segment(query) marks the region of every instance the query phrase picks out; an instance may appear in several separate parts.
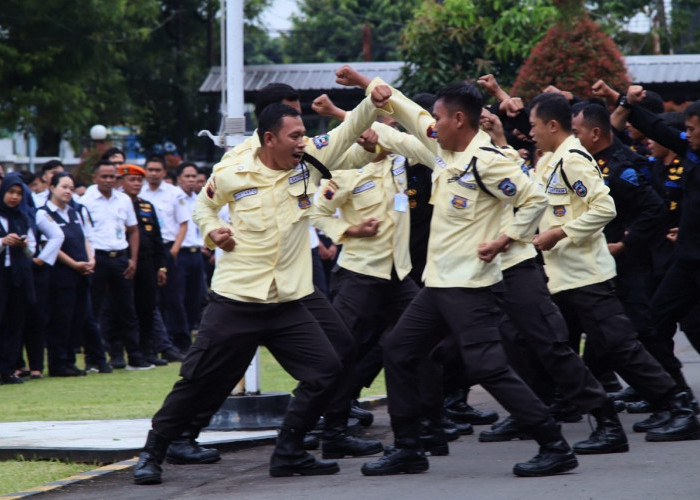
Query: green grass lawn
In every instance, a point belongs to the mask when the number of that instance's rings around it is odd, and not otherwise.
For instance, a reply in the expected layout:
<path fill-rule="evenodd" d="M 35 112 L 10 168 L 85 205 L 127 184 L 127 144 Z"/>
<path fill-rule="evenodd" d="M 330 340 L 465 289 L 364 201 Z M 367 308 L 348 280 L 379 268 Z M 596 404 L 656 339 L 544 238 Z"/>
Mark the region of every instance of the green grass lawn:
<path fill-rule="evenodd" d="M 180 363 L 172 363 L 168 366 L 146 371 L 135 371 L 115 370 L 113 374 L 90 374 L 86 377 L 64 378 L 47 378 L 28 381 L 20 385 L 5 385 L 0 387 L 0 421 L 7 422 L 18 421 L 77 420 L 140 418 L 150 418 L 159 408 L 163 400 L 178 377 Z M 0 468 L 0 495 L 18 491 L 70 476 L 78 472 L 95 468 L 95 464 L 64 463 L 57 461 L 32 461 L 16 460 L 3 462 Z M 261 391 L 266 392 L 291 392 L 296 383 L 279 365 L 264 347 L 261 351 Z M 371 387 L 363 391 L 363 396 L 386 394 L 383 371 Z M 82 367 L 84 363 L 80 359 L 77 366 Z"/>

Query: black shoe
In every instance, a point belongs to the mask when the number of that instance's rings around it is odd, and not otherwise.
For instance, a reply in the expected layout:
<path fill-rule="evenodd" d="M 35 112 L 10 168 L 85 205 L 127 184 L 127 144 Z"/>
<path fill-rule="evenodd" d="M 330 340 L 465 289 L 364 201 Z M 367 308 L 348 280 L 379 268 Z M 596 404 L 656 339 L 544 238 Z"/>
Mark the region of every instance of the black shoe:
<path fill-rule="evenodd" d="M 193 438 L 187 437 L 174 440 L 170 443 L 166 453 L 166 462 L 173 464 L 209 464 L 217 462 L 221 459 L 220 452 L 216 449 L 203 447 Z"/>
<path fill-rule="evenodd" d="M 374 462 L 368 462 L 364 464 L 361 469 L 362 474 L 366 476 L 374 476 L 393 475 L 403 473 L 413 474 L 427 471 L 429 468 L 429 463 L 423 452 L 416 449 L 408 448 L 397 448 L 392 446 L 386 448 L 383 456 L 378 460 Z"/>
<path fill-rule="evenodd" d="M 521 477 L 536 477 L 547 476 L 566 472 L 578 467 L 578 462 L 574 453 L 565 441 L 559 441 L 547 445 L 541 446 L 537 455 L 528 461 L 523 463 L 517 463 L 512 470 L 514 474 Z"/>
<path fill-rule="evenodd" d="M 610 393 L 609 397 L 617 401 L 630 402 L 634 402 L 639 401 L 643 399 L 641 395 L 634 390 L 631 386 L 629 386 L 622 391 Z"/>
<path fill-rule="evenodd" d="M 646 435 L 645 440 L 652 442 L 678 441 L 687 440 L 695 440 L 700 439 L 700 425 L 694 412 L 691 407 L 689 395 L 685 391 L 674 395 L 670 402 L 670 409 L 671 419 L 665 426 L 650 430 Z"/>
<path fill-rule="evenodd" d="M 628 413 L 633 414 L 649 413 L 653 412 L 653 408 L 651 404 L 644 400 L 639 400 L 641 401 L 627 403 L 626 407 Z"/>
<path fill-rule="evenodd" d="M 357 400 L 353 400 L 351 404 L 350 414 L 349 417 L 357 419 L 360 423 L 362 425 L 366 427 L 371 425 L 374 421 L 374 417 L 373 413 L 369 411 L 362 408 Z"/>
<path fill-rule="evenodd" d="M 344 433 L 331 439 L 322 438 L 322 457 L 325 459 L 340 459 L 346 456 L 355 457 L 359 457 L 373 455 L 383 451 L 383 445 L 378 441 L 366 440 L 353 437 Z"/>
<path fill-rule="evenodd" d="M 429 427 L 421 427 L 420 441 L 421 447 L 426 454 L 430 454 L 432 456 L 445 456 L 449 455 L 449 448 L 448 441 L 441 429 Z"/>
<path fill-rule="evenodd" d="M 620 400 L 615 400 L 613 403 L 615 411 L 618 413 L 622 412 L 622 411 L 626 410 L 627 406 L 625 402 Z"/>
<path fill-rule="evenodd" d="M 133 359 L 133 358 L 129 360 L 129 364 L 126 366 L 126 370 L 131 371 L 140 371 L 154 369 L 156 366 L 146 361 L 145 359 L 139 358 Z"/>
<path fill-rule="evenodd" d="M 328 475 L 337 473 L 340 470 L 337 462 L 323 461 L 317 460 L 313 456 L 303 449 L 303 441 L 305 433 L 297 429 L 289 428 L 283 425 L 279 433 L 274 451 L 271 458 L 269 472 L 271 477 L 289 477 L 295 475 Z"/>
<path fill-rule="evenodd" d="M 121 358 L 115 357 L 110 359 L 110 363 L 112 368 L 115 369 L 122 369 L 126 368 L 126 362 L 124 358 Z"/>
<path fill-rule="evenodd" d="M 464 401 L 457 401 L 444 408 L 449 419 L 456 423 L 467 423 L 473 425 L 486 425 L 495 423 L 499 417 L 497 412 L 492 410 L 483 411 L 475 409 Z"/>
<path fill-rule="evenodd" d="M 173 347 L 171 347 L 162 352 L 161 353 L 161 358 L 169 362 L 182 362 L 184 359 L 184 355 L 180 351 Z"/>
<path fill-rule="evenodd" d="M 145 357 L 145 361 L 157 367 L 160 366 L 166 366 L 168 365 L 168 361 L 164 359 L 159 358 L 155 355 L 149 355 Z"/>
<path fill-rule="evenodd" d="M 576 406 L 561 399 L 555 399 L 555 401 L 550 405 L 549 410 L 550 415 L 557 421 L 562 422 L 572 423 L 581 421 L 583 417 L 581 412 Z"/>
<path fill-rule="evenodd" d="M 575 443 L 573 449 L 576 454 L 597 454 L 620 453 L 629 451 L 629 445 L 623 428 L 611 400 L 607 400 L 602 407 L 592 410 L 591 413 L 596 420 L 596 428 L 591 434 L 587 440 Z"/>
<path fill-rule="evenodd" d="M 482 431 L 479 435 L 479 442 L 498 442 L 509 441 L 515 439 L 527 440 L 532 438 L 529 434 L 523 431 L 517 424 L 515 420 L 512 416 L 508 416 L 502 422 L 494 424 L 490 430 Z"/>
<path fill-rule="evenodd" d="M 648 418 L 642 421 L 633 424 L 633 430 L 636 432 L 647 432 L 653 429 L 659 428 L 664 426 L 669 423 L 671 419 L 671 415 L 669 411 L 656 411 L 651 414 Z"/>
<path fill-rule="evenodd" d="M 448 416 L 443 415 L 438 425 L 442 430 L 448 442 L 450 442 L 458 439 L 460 435 L 466 435 L 473 434 L 473 427 L 469 424 L 460 424 L 459 426 L 447 417 Z"/>
<path fill-rule="evenodd" d="M 102 361 L 104 362 L 99 363 L 98 368 L 99 373 L 107 374 L 112 373 L 113 373 L 113 369 L 107 361 Z"/>
<path fill-rule="evenodd" d="M 318 437 L 308 434 L 304 437 L 303 444 L 303 449 L 309 451 L 313 450 L 317 450 L 320 446 L 320 442 Z"/>
<path fill-rule="evenodd" d="M 97 373 L 99 372 L 99 368 L 98 365 L 94 364 L 86 364 L 85 369 L 86 373 Z"/>
<path fill-rule="evenodd" d="M 4 374 L 0 376 L 0 385 L 10 385 L 19 384 L 23 383 L 23 379 L 14 375 L 4 375 Z"/>
<path fill-rule="evenodd" d="M 71 377 L 82 376 L 87 375 L 85 371 L 77 369 L 78 368 L 73 369 L 69 366 L 58 368 L 54 370 L 49 370 L 49 377 Z"/>
<path fill-rule="evenodd" d="M 146 443 L 143 450 L 139 455 L 139 459 L 134 469 L 133 475 L 135 484 L 143 485 L 160 484 L 162 471 L 161 464 L 165 455 L 169 442 L 165 439 L 151 430 L 148 435 Z"/>
<path fill-rule="evenodd" d="M 70 365 L 66 367 L 66 369 L 74 374 L 74 376 L 86 376 L 87 372 L 83 370 L 81 370 L 74 365 Z"/>

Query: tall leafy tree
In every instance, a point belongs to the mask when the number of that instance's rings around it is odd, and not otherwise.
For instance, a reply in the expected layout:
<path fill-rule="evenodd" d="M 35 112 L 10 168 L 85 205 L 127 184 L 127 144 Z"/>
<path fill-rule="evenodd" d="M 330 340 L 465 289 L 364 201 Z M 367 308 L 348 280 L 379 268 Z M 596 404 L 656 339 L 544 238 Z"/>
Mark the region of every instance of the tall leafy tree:
<path fill-rule="evenodd" d="M 420 4 L 420 0 L 299 0 L 300 13 L 292 15 L 292 30 L 287 34 L 282 36 L 285 62 L 342 62 L 363 60 L 363 35 L 366 25 L 371 30 L 371 59 L 375 61 L 395 60 L 400 56 L 397 49 L 400 31 L 412 17 L 413 10 Z"/>
<path fill-rule="evenodd" d="M 402 33 L 400 50 L 403 60 L 409 64 L 404 68 L 402 88 L 407 92 L 432 91 L 448 83 L 465 78 L 475 78 L 485 73 L 494 73 L 502 85 L 509 86 L 515 78 L 518 69 L 532 47 L 544 34 L 554 18 L 556 11 L 546 0 L 446 0 L 444 2 L 424 1 Z"/>
<path fill-rule="evenodd" d="M 125 106 L 129 101 L 125 78 L 119 66 L 127 62 L 127 48 L 129 44 L 142 42 L 148 38 L 155 23 L 159 5 L 158 0 L 115 0 L 102 2 L 65 0 L 4 0 L 0 13 L 0 126 L 10 130 L 16 130 L 35 134 L 39 140 L 39 155 L 56 155 L 61 137 L 66 136 L 77 142 L 96 121 L 118 123 L 125 118 Z"/>

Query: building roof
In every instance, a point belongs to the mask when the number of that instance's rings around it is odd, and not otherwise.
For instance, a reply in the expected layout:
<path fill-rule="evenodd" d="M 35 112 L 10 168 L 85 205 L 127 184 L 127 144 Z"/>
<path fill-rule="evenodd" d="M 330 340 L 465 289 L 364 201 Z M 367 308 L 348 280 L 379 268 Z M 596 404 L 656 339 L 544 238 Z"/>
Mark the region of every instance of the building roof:
<path fill-rule="evenodd" d="M 280 82 L 285 83 L 300 91 L 305 90 L 327 90 L 336 89 L 340 90 L 348 88 L 335 83 L 335 71 L 341 67 L 342 63 L 308 63 L 306 64 L 255 65 L 244 66 L 244 86 L 246 92 L 254 92 L 273 82 Z M 361 73 L 380 77 L 389 84 L 395 84 L 400 76 L 400 69 L 404 63 L 400 62 L 352 62 L 353 67 Z M 209 74 L 198 90 L 203 93 L 220 92 L 222 84 L 221 66 L 211 67 Z"/>
<path fill-rule="evenodd" d="M 639 84 L 700 82 L 700 54 L 691 54 L 689 55 L 659 55 L 629 56 L 625 57 L 625 62 L 627 66 L 629 75 L 632 81 Z"/>

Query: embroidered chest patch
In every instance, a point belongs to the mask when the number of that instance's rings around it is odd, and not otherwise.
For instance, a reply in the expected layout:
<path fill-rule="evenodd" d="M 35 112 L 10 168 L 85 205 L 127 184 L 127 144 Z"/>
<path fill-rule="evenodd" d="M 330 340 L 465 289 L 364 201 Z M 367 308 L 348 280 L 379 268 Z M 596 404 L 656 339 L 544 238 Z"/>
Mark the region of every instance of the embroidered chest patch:
<path fill-rule="evenodd" d="M 456 195 L 454 195 L 451 202 L 453 207 L 454 207 L 458 209 L 463 209 L 467 207 L 468 205 L 468 201 L 466 198 Z"/>
<path fill-rule="evenodd" d="M 246 197 L 258 194 L 258 188 L 251 188 L 238 192 L 234 194 L 234 201 L 238 201 Z"/>

